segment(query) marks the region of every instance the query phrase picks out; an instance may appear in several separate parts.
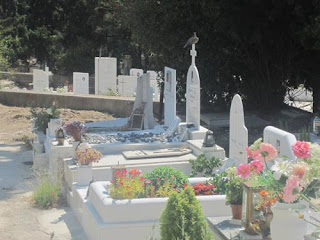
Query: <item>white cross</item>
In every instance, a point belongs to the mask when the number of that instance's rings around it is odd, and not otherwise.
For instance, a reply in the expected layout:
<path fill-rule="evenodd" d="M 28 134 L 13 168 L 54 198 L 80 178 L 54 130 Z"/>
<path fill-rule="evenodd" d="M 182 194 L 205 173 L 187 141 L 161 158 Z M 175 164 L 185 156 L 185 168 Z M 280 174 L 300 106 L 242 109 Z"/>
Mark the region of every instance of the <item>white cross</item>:
<path fill-rule="evenodd" d="M 192 44 L 192 50 L 190 50 L 190 54 L 192 57 L 192 65 L 196 66 L 195 65 L 195 57 L 197 56 L 197 52 L 195 50 L 195 44 Z"/>

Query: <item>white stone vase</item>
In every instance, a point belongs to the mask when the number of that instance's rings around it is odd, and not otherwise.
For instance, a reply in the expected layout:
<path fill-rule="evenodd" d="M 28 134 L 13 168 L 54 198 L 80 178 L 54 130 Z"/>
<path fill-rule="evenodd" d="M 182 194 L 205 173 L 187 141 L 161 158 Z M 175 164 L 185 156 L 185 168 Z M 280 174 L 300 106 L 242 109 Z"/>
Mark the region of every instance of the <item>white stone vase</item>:
<path fill-rule="evenodd" d="M 92 164 L 88 164 L 90 165 L 81 165 L 77 166 L 77 181 L 78 185 L 89 185 L 89 184 L 92 179 Z"/>
<path fill-rule="evenodd" d="M 273 218 L 270 225 L 271 235 L 272 240 L 283 240 L 287 239 L 294 240 L 300 240 L 304 239 L 304 235 L 306 235 L 307 229 L 307 223 L 303 219 L 299 219 L 297 211 L 300 213 L 305 214 L 308 209 L 306 204 L 302 202 L 290 204 L 282 203 L 277 202 L 273 207 L 272 205 Z"/>

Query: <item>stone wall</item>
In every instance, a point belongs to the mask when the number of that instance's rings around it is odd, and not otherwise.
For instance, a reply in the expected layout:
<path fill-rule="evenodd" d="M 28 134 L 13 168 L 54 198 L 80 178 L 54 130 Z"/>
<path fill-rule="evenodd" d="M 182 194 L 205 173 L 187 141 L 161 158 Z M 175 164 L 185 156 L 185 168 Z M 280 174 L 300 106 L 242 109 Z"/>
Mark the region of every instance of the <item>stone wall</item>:
<path fill-rule="evenodd" d="M 31 91 L 20 91 L 4 90 L 0 90 L 0 103 L 11 106 L 26 106 L 43 107 L 47 107 L 51 105 L 53 100 L 54 101 L 58 102 L 59 106 L 63 108 L 67 108 L 77 110 L 94 110 L 114 114 L 118 117 L 128 117 L 132 110 L 134 102 L 134 98 L 126 97 L 113 97 L 90 95 L 78 95 L 70 93 L 63 94 L 61 93 L 52 93 L 46 92 L 42 93 L 38 93 Z M 160 107 L 160 103 L 155 101 L 153 107 L 155 116 L 158 116 Z"/>

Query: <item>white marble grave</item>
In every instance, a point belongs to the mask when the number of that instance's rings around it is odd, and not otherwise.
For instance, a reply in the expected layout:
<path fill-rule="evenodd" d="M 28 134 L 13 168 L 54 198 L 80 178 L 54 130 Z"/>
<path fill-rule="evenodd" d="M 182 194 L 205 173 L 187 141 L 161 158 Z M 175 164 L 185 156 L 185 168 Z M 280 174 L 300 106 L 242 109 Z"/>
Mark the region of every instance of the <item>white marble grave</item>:
<path fill-rule="evenodd" d="M 134 76 L 118 75 L 118 92 L 119 92 L 121 96 L 132 97 L 134 96 L 135 90 L 137 83 L 137 78 Z"/>
<path fill-rule="evenodd" d="M 88 73 L 74 72 L 73 73 L 73 92 L 77 94 L 89 94 L 89 75 Z"/>
<path fill-rule="evenodd" d="M 199 75 L 198 70 L 195 64 L 195 57 L 197 56 L 197 52 L 195 50 L 195 44 L 192 45 L 192 51 L 191 49 L 190 54 L 192 57 L 192 63 L 190 67 L 189 68 L 187 75 L 187 80 L 186 101 L 186 122 L 195 124 L 194 125 L 196 130 L 200 130 L 200 79 Z"/>
<path fill-rule="evenodd" d="M 49 88 L 49 76 L 53 73 L 49 72 L 48 67 L 45 71 L 38 69 L 34 69 L 33 72 L 33 90 L 36 91 L 44 91 L 44 90 Z"/>
<path fill-rule="evenodd" d="M 230 125 L 229 148 L 229 157 L 234 163 L 237 167 L 241 163 L 247 163 L 247 155 L 245 149 L 248 145 L 248 131 L 245 125 L 244 118 L 244 114 L 242 101 L 240 96 L 237 93 L 233 98 L 231 105 L 230 112 Z"/>
<path fill-rule="evenodd" d="M 146 72 L 150 74 L 150 85 L 153 89 L 153 93 L 154 95 L 153 94 L 154 99 L 158 100 L 159 98 L 159 89 L 157 79 L 157 72 L 149 70 Z"/>
<path fill-rule="evenodd" d="M 132 113 L 133 113 L 130 118 L 130 121 L 133 121 L 133 117 L 135 113 L 140 112 L 143 110 L 143 121 L 144 129 L 153 129 L 156 124 L 153 113 L 153 102 L 152 89 L 150 86 L 150 75 L 151 74 L 147 73 L 138 78 L 137 85 L 136 97 Z"/>
<path fill-rule="evenodd" d="M 106 94 L 111 90 L 115 92 L 116 91 L 117 65 L 117 60 L 116 58 L 106 57 L 95 57 L 95 93 L 96 95 L 101 94 Z"/>
<path fill-rule="evenodd" d="M 168 67 L 165 67 L 164 73 L 165 71 L 164 96 L 164 125 L 168 127 L 175 120 L 176 116 L 176 70 Z"/>
<path fill-rule="evenodd" d="M 263 136 L 263 141 L 271 144 L 277 149 L 279 157 L 284 156 L 286 156 L 290 158 L 288 159 L 295 160 L 296 158 L 292 149 L 292 145 L 297 141 L 295 136 L 292 134 L 272 126 L 268 126 L 264 129 Z"/>

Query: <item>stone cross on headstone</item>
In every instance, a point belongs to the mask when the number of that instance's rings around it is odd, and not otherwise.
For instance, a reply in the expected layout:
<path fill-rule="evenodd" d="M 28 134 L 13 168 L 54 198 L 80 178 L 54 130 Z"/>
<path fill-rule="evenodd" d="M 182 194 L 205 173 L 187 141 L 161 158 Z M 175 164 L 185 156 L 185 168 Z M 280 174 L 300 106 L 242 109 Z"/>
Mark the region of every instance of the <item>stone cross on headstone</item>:
<path fill-rule="evenodd" d="M 194 125 L 196 130 L 199 130 L 200 126 L 200 79 L 199 74 L 197 68 L 195 64 L 195 58 L 197 54 L 195 50 L 195 44 L 192 44 L 192 51 L 191 49 L 190 54 L 192 57 L 192 62 L 190 67 L 189 68 L 187 76 L 186 102 L 186 122 L 195 124 Z"/>
<path fill-rule="evenodd" d="M 233 160 L 234 164 L 238 167 L 240 163 L 247 163 L 247 154 L 244 148 L 248 146 L 248 131 L 245 125 L 244 118 L 244 114 L 242 101 L 240 96 L 237 93 L 233 98 L 231 105 L 230 112 L 230 126 L 229 149 L 229 158 Z"/>
<path fill-rule="evenodd" d="M 196 66 L 195 65 L 195 58 L 197 55 L 197 53 L 195 49 L 195 44 L 192 44 L 192 50 L 190 50 L 190 54 L 192 57 L 192 65 Z"/>

